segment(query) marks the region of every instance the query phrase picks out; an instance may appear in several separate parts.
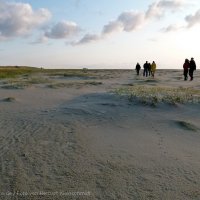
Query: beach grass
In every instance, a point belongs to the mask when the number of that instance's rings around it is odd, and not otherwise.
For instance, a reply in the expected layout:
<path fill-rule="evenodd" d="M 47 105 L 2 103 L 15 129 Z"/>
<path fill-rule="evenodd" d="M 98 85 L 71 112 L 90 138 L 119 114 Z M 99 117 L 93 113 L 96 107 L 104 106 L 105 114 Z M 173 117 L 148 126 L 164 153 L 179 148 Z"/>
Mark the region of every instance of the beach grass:
<path fill-rule="evenodd" d="M 11 78 L 15 78 L 20 75 L 25 75 L 39 71 L 40 69 L 32 67 L 23 67 L 13 66 L 15 67 L 10 66 L 8 67 L 0 67 L 0 79 Z"/>
<path fill-rule="evenodd" d="M 195 89 L 191 88 L 177 87 L 178 88 L 173 87 L 169 87 L 149 86 L 139 86 L 135 85 L 137 86 L 129 86 L 117 89 L 113 92 L 115 93 L 122 96 L 127 96 L 130 101 L 133 101 L 138 100 L 144 104 L 148 104 L 155 105 L 162 102 L 165 103 L 173 104 L 180 103 L 199 103 L 200 101 L 200 90 Z"/>
<path fill-rule="evenodd" d="M 183 129 L 196 132 L 198 131 L 198 129 L 195 125 L 190 122 L 186 121 L 176 121 L 176 125 L 177 124 Z"/>
<path fill-rule="evenodd" d="M 79 88 L 87 85 L 96 86 L 103 84 L 101 83 L 103 82 L 95 81 L 72 81 L 68 82 L 64 82 L 52 83 L 48 85 L 49 88 L 56 89 L 67 87 L 68 88 L 77 87 Z"/>
<path fill-rule="evenodd" d="M 4 98 L 3 101 L 6 102 L 15 102 L 16 101 L 15 97 L 6 97 L 8 98 Z"/>
<path fill-rule="evenodd" d="M 78 77 L 82 77 L 95 76 L 94 70 L 76 69 L 46 69 L 33 67 L 19 66 L 5 66 L 0 67 L 0 79 L 11 78 L 15 78 L 20 75 L 26 75 L 26 76 L 33 73 L 39 73 L 46 74 L 50 76 L 56 76 L 56 75 L 60 76 L 69 77 L 74 77 L 74 76 Z"/>
<path fill-rule="evenodd" d="M 4 81 L 3 84 L 2 86 L 1 84 L 1 88 L 6 89 L 22 89 L 32 86 L 32 85 L 41 84 L 51 83 L 52 81 L 46 78 L 38 77 L 37 76 L 33 77 L 29 76 L 31 77 L 29 77 L 25 79 L 19 78 L 21 77 L 17 78 L 10 78 Z"/>

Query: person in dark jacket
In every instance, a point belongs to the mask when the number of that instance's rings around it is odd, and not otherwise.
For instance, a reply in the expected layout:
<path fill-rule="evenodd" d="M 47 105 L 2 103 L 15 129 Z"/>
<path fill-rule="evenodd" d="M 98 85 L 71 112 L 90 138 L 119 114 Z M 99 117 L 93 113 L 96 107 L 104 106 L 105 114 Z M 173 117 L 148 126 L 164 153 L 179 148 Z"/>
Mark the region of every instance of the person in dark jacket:
<path fill-rule="evenodd" d="M 191 57 L 190 63 L 189 61 L 190 68 L 189 66 L 189 71 L 190 81 L 194 80 L 193 79 L 193 73 L 195 69 L 196 71 L 196 64 L 193 57 L 192 59 Z"/>
<path fill-rule="evenodd" d="M 149 65 L 147 61 L 146 62 L 143 66 L 144 70 L 143 72 L 143 76 L 146 76 L 147 78 L 148 74 L 148 67 Z"/>
<path fill-rule="evenodd" d="M 136 66 L 135 71 L 136 69 L 137 75 L 139 75 L 139 70 L 140 72 L 141 67 L 139 63 L 137 63 Z"/>
<path fill-rule="evenodd" d="M 150 77 L 151 73 L 151 63 L 148 63 L 148 74 Z"/>
<path fill-rule="evenodd" d="M 190 67 L 190 63 L 188 59 L 185 59 L 185 61 L 183 65 L 184 72 L 183 70 L 183 72 L 185 82 L 188 78 L 188 70 Z"/>

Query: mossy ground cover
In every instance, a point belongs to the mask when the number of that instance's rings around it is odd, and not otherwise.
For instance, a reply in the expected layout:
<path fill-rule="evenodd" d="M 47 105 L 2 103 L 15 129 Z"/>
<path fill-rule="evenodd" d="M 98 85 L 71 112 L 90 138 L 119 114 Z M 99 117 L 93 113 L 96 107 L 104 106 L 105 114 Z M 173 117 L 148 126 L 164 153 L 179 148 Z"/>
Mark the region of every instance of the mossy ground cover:
<path fill-rule="evenodd" d="M 119 95 L 127 96 L 130 101 L 138 100 L 143 103 L 156 105 L 157 103 L 161 103 L 161 102 L 173 104 L 180 103 L 200 103 L 200 90 L 195 89 L 191 88 L 178 87 L 178 88 L 173 87 L 169 87 L 149 86 L 140 86 L 136 85 L 134 86 L 129 86 L 117 89 L 114 92 Z"/>
<path fill-rule="evenodd" d="M 11 78 L 15 78 L 20 75 L 25 75 L 39 71 L 39 69 L 38 68 L 30 67 L 20 67 L 17 66 L 13 67 L 0 67 L 0 79 Z"/>

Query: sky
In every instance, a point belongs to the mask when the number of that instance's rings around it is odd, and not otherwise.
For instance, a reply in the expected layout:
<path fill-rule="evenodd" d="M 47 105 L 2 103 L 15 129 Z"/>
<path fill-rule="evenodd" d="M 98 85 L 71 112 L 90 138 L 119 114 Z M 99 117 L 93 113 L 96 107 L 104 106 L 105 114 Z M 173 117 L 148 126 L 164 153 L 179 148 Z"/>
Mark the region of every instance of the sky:
<path fill-rule="evenodd" d="M 142 65 L 147 61 L 151 62 L 155 61 L 158 68 L 163 69 L 167 68 L 182 69 L 183 63 L 186 58 L 194 57 L 198 67 L 200 63 L 199 37 L 200 29 L 200 0 L 142 0 L 138 1 L 132 0 L 103 0 L 99 1 L 87 0 L 0 0 L 0 66 L 6 66 L 10 65 L 19 66 L 31 66 L 47 68 L 120 68 L 124 69 L 131 68 L 135 68 L 137 61 Z"/>

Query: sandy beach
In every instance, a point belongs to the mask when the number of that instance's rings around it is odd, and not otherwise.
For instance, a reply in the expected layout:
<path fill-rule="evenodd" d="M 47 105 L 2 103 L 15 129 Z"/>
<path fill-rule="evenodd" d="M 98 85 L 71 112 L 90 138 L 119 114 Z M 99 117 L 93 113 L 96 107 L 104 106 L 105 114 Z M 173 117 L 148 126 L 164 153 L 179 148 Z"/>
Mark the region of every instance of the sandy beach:
<path fill-rule="evenodd" d="M 68 75 L 66 70 L 44 72 L 41 68 L 37 73 L 23 74 L 13 78 L 0 79 L 0 199 L 56 199 L 127 200 L 158 200 L 162 199 L 191 200 L 200 199 L 200 75 L 199 71 L 195 71 L 194 81 L 183 81 L 183 70 L 157 70 L 154 78 L 150 77 L 136 76 L 135 70 L 80 70 L 80 73 Z"/>

